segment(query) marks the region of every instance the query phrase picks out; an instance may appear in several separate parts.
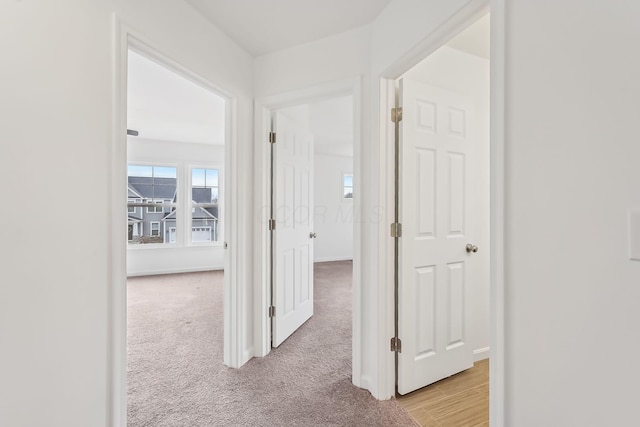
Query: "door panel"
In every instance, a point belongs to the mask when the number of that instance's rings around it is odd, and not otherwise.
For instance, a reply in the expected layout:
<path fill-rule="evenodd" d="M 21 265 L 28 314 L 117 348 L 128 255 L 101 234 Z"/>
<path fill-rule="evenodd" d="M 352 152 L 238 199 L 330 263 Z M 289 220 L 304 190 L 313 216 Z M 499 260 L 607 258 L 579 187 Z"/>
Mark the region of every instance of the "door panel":
<path fill-rule="evenodd" d="M 304 126 L 279 111 L 274 118 L 277 137 L 274 164 L 275 190 L 274 205 L 276 228 L 273 233 L 275 258 L 273 292 L 274 297 L 275 315 L 272 320 L 272 346 L 277 347 L 313 315 L 313 240 L 310 236 L 313 224 L 313 139 Z"/>
<path fill-rule="evenodd" d="M 468 235 L 473 207 L 468 193 L 471 162 L 467 161 L 474 151 L 471 129 L 473 117 L 473 111 L 468 100 L 448 91 L 404 79 L 400 83 L 400 102 L 403 109 L 403 117 L 400 123 L 400 221 L 404 229 L 400 239 L 399 290 L 399 336 L 402 341 L 402 351 L 398 356 L 398 392 L 405 394 L 471 367 L 473 363 L 473 350 L 467 342 L 468 296 L 468 264 L 474 260 L 466 251 L 466 244 L 474 237 Z"/>
<path fill-rule="evenodd" d="M 435 328 L 436 320 L 436 290 L 435 265 L 426 267 L 416 268 L 416 275 L 415 280 L 416 286 L 415 311 L 418 317 L 416 320 L 416 346 L 415 351 L 417 359 L 427 357 L 435 353 L 436 346 L 435 342 L 436 334 Z"/>

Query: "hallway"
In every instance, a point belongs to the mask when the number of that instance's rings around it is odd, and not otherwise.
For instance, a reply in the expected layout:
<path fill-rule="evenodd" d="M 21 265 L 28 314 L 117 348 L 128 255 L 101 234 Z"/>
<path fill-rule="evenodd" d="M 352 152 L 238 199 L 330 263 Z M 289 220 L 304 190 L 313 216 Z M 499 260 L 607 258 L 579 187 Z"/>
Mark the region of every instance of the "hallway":
<path fill-rule="evenodd" d="M 128 279 L 128 422 L 130 426 L 270 426 L 411 426 L 416 424 L 395 400 L 377 401 L 367 392 L 351 385 L 351 261 L 315 263 L 315 312 L 313 317 L 279 347 L 263 358 L 254 358 L 239 370 L 230 369 L 222 364 L 223 341 L 223 273 L 218 271 L 132 278 Z"/>

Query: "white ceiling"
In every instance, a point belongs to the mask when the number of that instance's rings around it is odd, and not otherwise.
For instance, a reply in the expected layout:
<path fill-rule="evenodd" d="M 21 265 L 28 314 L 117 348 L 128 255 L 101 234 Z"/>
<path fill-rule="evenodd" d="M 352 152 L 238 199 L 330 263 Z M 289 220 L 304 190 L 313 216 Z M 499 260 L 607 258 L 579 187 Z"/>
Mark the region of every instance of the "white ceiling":
<path fill-rule="evenodd" d="M 225 143 L 225 99 L 166 68 L 132 51 L 129 51 L 127 128 L 139 131 L 139 137 L 148 139 L 185 142 L 216 144 L 220 145 Z"/>
<path fill-rule="evenodd" d="M 219 0 L 185 0 L 253 56 L 256 56 L 316 40 L 369 24 L 378 16 L 390 0 Z"/>

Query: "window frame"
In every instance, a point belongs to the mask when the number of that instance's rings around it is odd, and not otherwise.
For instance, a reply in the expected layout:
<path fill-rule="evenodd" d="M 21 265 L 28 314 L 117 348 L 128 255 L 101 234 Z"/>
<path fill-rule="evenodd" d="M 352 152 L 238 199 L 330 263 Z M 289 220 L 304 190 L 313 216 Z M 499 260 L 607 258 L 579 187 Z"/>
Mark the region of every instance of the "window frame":
<path fill-rule="evenodd" d="M 353 200 L 354 196 L 353 173 L 347 173 L 343 172 L 342 174 L 341 191 L 342 189 L 341 195 L 341 199 L 344 200 Z M 345 180 L 347 177 L 351 177 L 351 185 L 349 186 L 346 185 Z M 346 194 L 346 189 L 350 187 L 351 193 L 351 197 L 347 197 Z"/>
<path fill-rule="evenodd" d="M 153 210 L 151 210 L 151 206 L 147 206 L 146 209 L 146 213 L 165 213 L 165 207 L 163 206 L 157 207 L 159 206 L 153 206 Z M 149 200 L 147 199 L 146 203 L 150 204 L 148 205 L 161 204 L 167 203 L 171 203 L 173 202 L 157 201 Z"/>
<path fill-rule="evenodd" d="M 171 224 L 165 222 L 164 226 L 160 225 L 160 234 L 163 238 L 162 242 L 127 245 L 130 250 L 160 249 L 165 248 L 211 246 L 224 247 L 224 240 L 225 214 L 224 210 L 225 202 L 225 162 L 221 160 L 210 162 L 197 162 L 186 160 L 167 162 L 161 159 L 130 159 L 126 166 L 164 167 L 176 169 L 176 189 L 177 199 L 169 201 L 140 198 L 137 202 L 146 205 L 140 207 L 140 215 L 142 220 L 139 224 L 140 235 L 145 236 L 144 231 L 150 227 L 150 222 L 163 222 L 164 216 L 173 215 Z M 218 208 L 217 223 L 215 229 L 213 224 L 214 218 L 207 218 L 207 225 L 196 225 L 196 227 L 211 227 L 212 237 L 218 240 L 202 241 L 193 242 L 193 213 L 195 209 L 191 194 L 194 169 L 210 169 L 218 171 L 218 180 L 217 185 L 218 197 L 217 204 Z M 172 226 L 175 230 L 175 241 L 172 242 L 167 234 Z M 164 213 L 163 220 L 153 214 L 159 215 Z M 165 206 L 147 206 L 155 203 Z M 143 227 L 143 223 L 147 223 L 148 227 Z M 185 192 L 185 198 L 181 195 Z"/>
<path fill-rule="evenodd" d="M 149 222 L 150 226 L 150 232 L 149 237 L 161 237 L 161 222 L 159 221 L 151 221 Z M 156 235 L 154 235 L 154 224 L 157 224 L 158 228 L 157 230 L 158 234 Z"/>
<path fill-rule="evenodd" d="M 139 224 L 139 234 L 141 238 L 145 236 L 145 231 L 144 222 L 148 223 L 150 228 L 152 222 L 162 222 L 162 219 L 150 221 L 149 217 L 144 216 L 148 214 L 159 214 L 172 213 L 175 209 L 176 215 L 181 215 L 180 208 L 181 210 L 179 196 L 176 202 L 164 199 L 160 200 L 155 200 L 148 198 L 137 198 L 135 203 L 147 204 L 152 206 L 140 206 L 140 213 L 141 221 Z M 176 187 L 175 188 L 174 197 L 180 194 L 183 190 L 181 186 L 183 179 L 181 175 L 181 171 L 184 166 L 183 162 L 167 162 L 161 159 L 142 160 L 128 159 L 127 164 L 127 180 L 129 176 L 128 169 L 131 166 L 139 166 L 155 168 L 171 168 L 175 170 Z M 142 244 L 131 244 L 129 240 L 127 246 L 128 250 L 141 250 L 150 249 L 173 248 L 180 245 L 177 238 L 175 242 L 168 242 L 163 234 L 164 226 L 160 225 L 158 237 L 162 237 L 162 242 L 149 242 Z M 149 236 L 154 237 L 151 229 Z M 129 203 L 130 198 L 126 197 Z M 152 172 L 152 177 L 156 174 Z M 163 206 L 168 204 L 171 206 Z M 157 206 L 158 203 L 162 206 Z"/>
<path fill-rule="evenodd" d="M 224 196 L 224 164 L 220 162 L 208 162 L 204 163 L 188 163 L 187 170 L 188 188 L 189 192 L 187 212 L 187 224 L 186 229 L 190 231 L 186 241 L 186 246 L 223 246 L 224 244 Z M 218 240 L 202 241 L 193 241 L 193 215 L 197 206 L 194 203 L 192 198 L 193 184 L 193 173 L 194 169 L 217 170 L 218 174 L 218 181 L 217 186 L 218 196 L 217 203 L 218 211 L 216 236 Z M 195 187 L 199 189 L 204 187 Z"/>

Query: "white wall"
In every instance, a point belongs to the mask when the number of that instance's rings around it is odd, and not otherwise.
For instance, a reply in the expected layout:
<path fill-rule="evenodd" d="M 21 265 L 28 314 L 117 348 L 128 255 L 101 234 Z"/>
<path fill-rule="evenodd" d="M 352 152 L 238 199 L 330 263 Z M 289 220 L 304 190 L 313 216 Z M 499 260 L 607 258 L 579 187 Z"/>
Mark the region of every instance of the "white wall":
<path fill-rule="evenodd" d="M 345 32 L 345 33 L 258 57 L 254 59 L 254 94 L 256 98 L 285 93 L 290 91 L 308 88 L 312 86 L 359 76 L 366 72 L 369 62 L 370 31 L 369 26 Z"/>
<path fill-rule="evenodd" d="M 476 354 L 476 359 L 489 357 L 488 350 L 490 343 L 490 258 L 490 223 L 489 158 L 490 151 L 489 146 L 489 60 L 444 46 L 407 72 L 404 77 L 430 85 L 454 91 L 472 101 L 474 106 L 475 151 L 473 168 L 475 172 L 472 181 L 472 187 L 468 189 L 471 195 L 474 208 L 472 214 L 477 228 L 471 232 L 473 243 L 478 245 L 480 250 L 474 257 L 474 268 L 470 282 L 468 298 L 470 318 L 469 322 L 468 339 Z"/>
<path fill-rule="evenodd" d="M 629 426 L 638 424 L 637 387 L 640 382 L 640 332 L 640 263 L 627 259 L 627 211 L 640 206 L 640 142 L 636 126 L 639 114 L 640 38 L 640 3 L 627 1 L 513 0 L 507 1 L 506 100 L 506 306 L 506 425 L 522 427 L 548 426 Z"/>
<path fill-rule="evenodd" d="M 343 190 L 343 174 L 353 174 L 353 157 L 316 153 L 314 161 L 314 198 L 315 202 L 314 215 L 314 231 L 318 234 L 314 244 L 314 262 L 349 260 L 353 258 L 353 199 L 346 199 L 342 198 Z"/>
<path fill-rule="evenodd" d="M 133 276 L 219 269 L 224 269 L 224 226 L 226 221 L 223 215 L 224 197 L 224 169 L 225 159 L 224 146 L 208 144 L 164 141 L 150 140 L 138 137 L 127 137 L 127 153 L 129 162 L 146 164 L 150 163 L 178 167 L 178 173 L 183 172 L 178 181 L 180 192 L 189 184 L 181 182 L 180 178 L 189 176 L 190 167 L 214 167 L 220 170 L 220 201 L 219 236 L 218 241 L 206 246 L 199 244 L 192 245 L 181 242 L 176 245 L 129 245 L 127 252 L 127 276 Z M 179 193 L 178 200 L 184 200 Z"/>
<path fill-rule="evenodd" d="M 12 224 L 0 231 L 4 249 L 0 262 L 0 373 L 0 426 L 111 427 L 108 410 L 111 393 L 109 386 L 111 264 L 110 154 L 112 137 L 113 19 L 114 12 L 164 53 L 237 97 L 237 154 L 244 164 L 251 165 L 252 74 L 250 57 L 183 2 L 168 0 L 96 0 L 89 2 L 77 0 L 0 1 L 0 94 L 0 125 L 2 132 L 0 179 L 3 183 L 3 197 L 20 209 L 2 209 L 2 224 Z M 249 248 L 249 242 L 241 240 L 251 234 L 252 224 L 241 215 L 236 243 Z M 241 208 L 250 211 L 250 189 L 239 188 Z M 73 211 L 73 205 L 91 207 L 91 215 Z M 236 285 L 242 289 L 245 277 L 241 271 Z M 251 175 L 249 166 L 236 174 Z M 33 208 L 34 200 L 44 209 Z"/>

